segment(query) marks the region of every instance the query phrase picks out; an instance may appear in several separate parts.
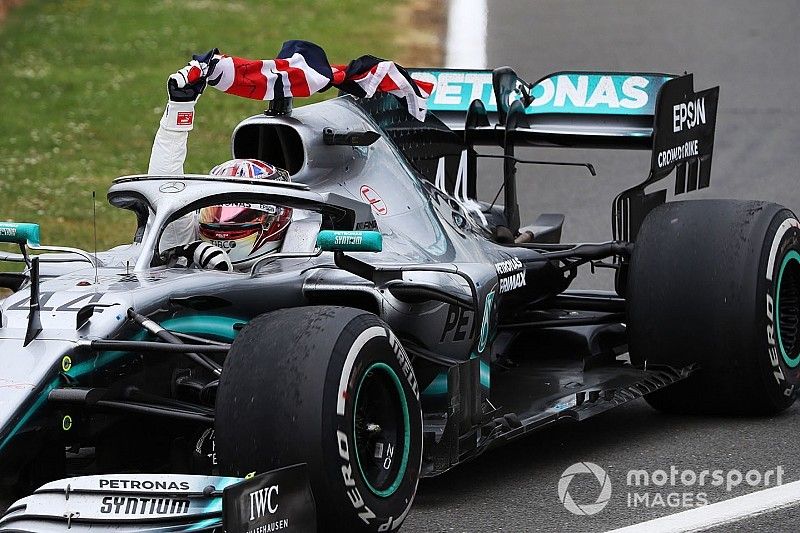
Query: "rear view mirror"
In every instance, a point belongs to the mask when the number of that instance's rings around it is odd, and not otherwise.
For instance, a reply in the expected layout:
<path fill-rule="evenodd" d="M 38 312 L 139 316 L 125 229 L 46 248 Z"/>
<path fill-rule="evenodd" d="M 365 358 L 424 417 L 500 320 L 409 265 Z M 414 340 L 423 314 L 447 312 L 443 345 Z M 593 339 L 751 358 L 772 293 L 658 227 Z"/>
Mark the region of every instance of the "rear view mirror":
<path fill-rule="evenodd" d="M 323 251 L 375 252 L 380 252 L 382 249 L 382 236 L 380 232 L 374 231 L 348 231 L 324 230 L 319 232 L 317 239 L 317 246 Z"/>

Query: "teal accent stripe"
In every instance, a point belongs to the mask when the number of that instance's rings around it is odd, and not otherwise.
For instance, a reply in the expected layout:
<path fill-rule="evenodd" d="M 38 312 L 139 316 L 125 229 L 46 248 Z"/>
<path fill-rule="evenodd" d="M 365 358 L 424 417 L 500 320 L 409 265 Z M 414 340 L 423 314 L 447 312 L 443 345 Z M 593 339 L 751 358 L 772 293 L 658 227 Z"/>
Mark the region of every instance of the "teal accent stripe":
<path fill-rule="evenodd" d="M 430 397 L 431 396 L 435 396 L 446 395 L 448 391 L 447 380 L 447 372 L 442 370 L 434 379 L 423 391 L 422 395 Z M 486 361 L 480 360 L 480 383 L 482 388 L 490 389 L 490 379 L 491 375 L 490 366 Z"/>
<path fill-rule="evenodd" d="M 161 323 L 163 328 L 185 334 L 204 335 L 209 335 L 229 341 L 232 341 L 238 332 L 234 328 L 235 324 L 247 323 L 247 320 L 238 319 L 229 317 L 210 315 L 193 315 L 169 319 Z"/>
<path fill-rule="evenodd" d="M 222 526 L 222 518 L 209 518 L 211 519 L 206 519 L 187 527 L 182 531 L 200 531 L 205 530 L 216 527 Z M 220 500 L 220 512 L 221 510 L 221 498 Z"/>
<path fill-rule="evenodd" d="M 480 383 L 483 388 L 490 388 L 490 365 L 481 359 L 480 364 Z"/>
<path fill-rule="evenodd" d="M 433 396 L 446 395 L 448 390 L 447 381 L 447 372 L 443 371 L 438 374 L 430 384 L 426 387 L 422 393 L 423 396 Z"/>
<path fill-rule="evenodd" d="M 246 320 L 214 315 L 194 315 L 170 319 L 160 323 L 164 328 L 181 333 L 199 335 L 210 335 L 223 340 L 232 341 L 237 333 L 233 326 L 239 323 L 246 323 Z M 130 354 L 132 352 L 114 351 L 100 353 L 95 357 L 74 365 L 66 374 L 72 378 L 78 378 L 110 364 L 114 361 Z M 6 446 L 45 404 L 50 391 L 58 387 L 60 383 L 60 378 L 55 378 L 44 389 L 0 444 L 0 452 Z M 129 340 L 144 340 L 149 335 L 144 331 L 140 331 Z"/>
<path fill-rule="evenodd" d="M 46 403 L 49 393 L 58 386 L 60 382 L 60 378 L 56 378 L 49 383 L 40 394 L 0 444 L 0 451 L 2 451 L 6 446 L 22 429 L 39 409 Z"/>
<path fill-rule="evenodd" d="M 800 353 L 796 357 L 792 357 L 787 353 L 783 343 L 780 331 L 780 299 L 782 279 L 786 267 L 790 260 L 800 263 L 800 255 L 796 250 L 791 250 L 784 257 L 781 264 L 777 281 L 775 305 L 775 323 L 777 336 L 782 357 L 787 365 L 791 368 L 796 368 L 800 362 Z"/>

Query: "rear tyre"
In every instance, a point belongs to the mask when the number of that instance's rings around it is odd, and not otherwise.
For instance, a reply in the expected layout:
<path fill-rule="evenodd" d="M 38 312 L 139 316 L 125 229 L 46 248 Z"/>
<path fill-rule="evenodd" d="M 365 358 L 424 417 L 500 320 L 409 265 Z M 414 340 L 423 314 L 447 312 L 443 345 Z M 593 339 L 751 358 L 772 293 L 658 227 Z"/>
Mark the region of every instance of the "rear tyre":
<path fill-rule="evenodd" d="M 417 383 L 407 355 L 387 325 L 374 315 L 357 309 L 325 306 L 285 309 L 259 316 L 248 324 L 236 338 L 227 357 L 220 382 L 216 408 L 216 450 L 224 474 L 240 476 L 307 462 L 320 531 L 390 531 L 400 526 L 412 504 L 421 467 L 422 422 Z"/>
<path fill-rule="evenodd" d="M 689 378 L 645 397 L 652 406 L 665 412 L 740 415 L 778 413 L 793 404 L 800 373 L 800 224 L 792 212 L 777 204 L 749 201 L 717 200 L 699 200 L 686 202 L 671 202 L 654 209 L 646 218 L 636 240 L 627 282 L 629 343 L 633 363 L 664 364 L 680 367 L 697 362 L 698 368 Z"/>

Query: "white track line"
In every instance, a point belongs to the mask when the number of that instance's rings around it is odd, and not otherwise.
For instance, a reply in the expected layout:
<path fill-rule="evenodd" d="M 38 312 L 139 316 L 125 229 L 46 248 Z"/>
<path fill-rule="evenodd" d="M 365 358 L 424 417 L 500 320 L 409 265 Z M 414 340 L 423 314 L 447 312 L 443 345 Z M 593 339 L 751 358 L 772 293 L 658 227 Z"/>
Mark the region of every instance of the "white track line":
<path fill-rule="evenodd" d="M 487 60 L 486 53 L 487 21 L 487 0 L 449 0 L 448 21 L 445 64 L 447 68 L 485 69 Z"/>
<path fill-rule="evenodd" d="M 613 530 L 606 533 L 662 533 L 698 531 L 735 522 L 788 507 L 800 504 L 800 480 L 790 483 L 751 493 L 716 503 L 676 513 L 652 520 Z"/>

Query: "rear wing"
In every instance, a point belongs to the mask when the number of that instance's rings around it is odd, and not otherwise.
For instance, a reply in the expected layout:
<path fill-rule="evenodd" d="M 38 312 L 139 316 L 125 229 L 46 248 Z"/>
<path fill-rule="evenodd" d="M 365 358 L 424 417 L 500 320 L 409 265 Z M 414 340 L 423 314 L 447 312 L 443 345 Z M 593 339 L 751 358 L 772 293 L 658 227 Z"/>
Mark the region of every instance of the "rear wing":
<path fill-rule="evenodd" d="M 428 109 L 455 131 L 469 130 L 470 138 L 478 144 L 493 144 L 497 139 L 497 126 L 505 126 L 514 101 L 522 103 L 520 121 L 515 124 L 519 144 L 548 146 L 639 148 L 649 150 L 652 136 L 656 98 L 660 87 L 677 76 L 657 73 L 564 71 L 551 74 L 531 84 L 524 82 L 508 66 L 491 71 L 445 70 L 412 70 L 414 78 L 435 83 L 435 90 L 428 99 Z M 471 124 L 466 120 L 469 114 L 478 121 Z M 472 104 L 479 99 L 483 107 Z"/>
<path fill-rule="evenodd" d="M 509 66 L 493 70 L 411 69 L 413 77 L 436 84 L 428 102 L 428 110 L 460 136 L 469 151 L 479 145 L 503 146 L 505 155 L 513 158 L 515 146 L 633 149 L 652 151 L 650 174 L 643 183 L 621 193 L 614 202 L 613 213 L 615 239 L 631 240 L 648 211 L 666 200 L 666 190 L 644 195 L 644 187 L 667 176 L 677 168 L 675 193 L 679 194 L 709 186 L 719 87 L 694 93 L 692 74 L 680 76 L 665 73 L 564 71 L 551 74 L 533 83 L 524 82 Z M 506 218 L 514 231 L 518 220 L 513 165 L 505 165 L 505 200 Z M 467 177 L 473 191 L 475 175 Z"/>

